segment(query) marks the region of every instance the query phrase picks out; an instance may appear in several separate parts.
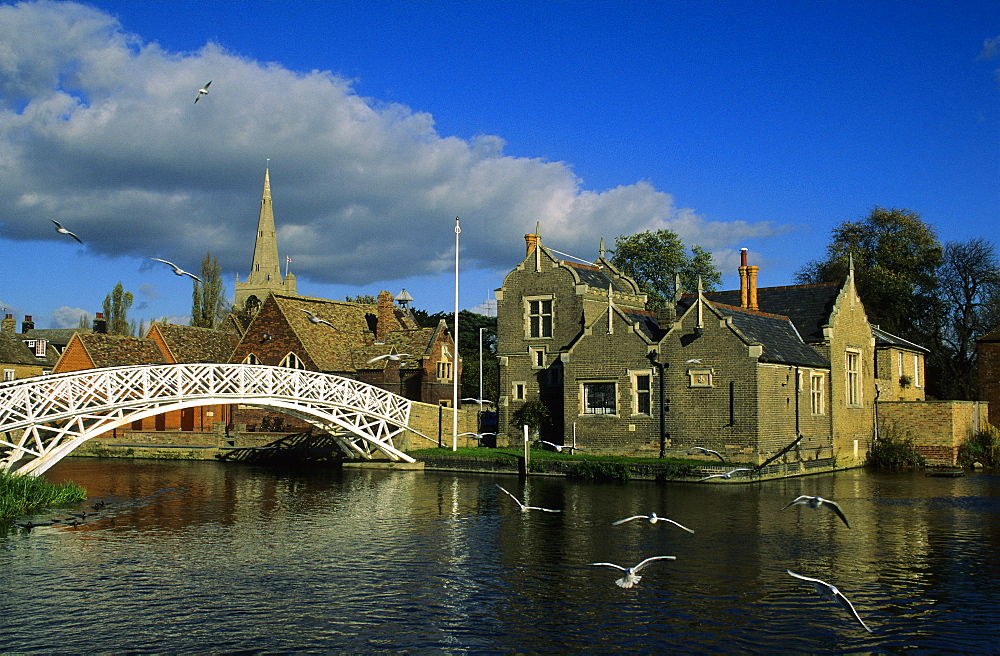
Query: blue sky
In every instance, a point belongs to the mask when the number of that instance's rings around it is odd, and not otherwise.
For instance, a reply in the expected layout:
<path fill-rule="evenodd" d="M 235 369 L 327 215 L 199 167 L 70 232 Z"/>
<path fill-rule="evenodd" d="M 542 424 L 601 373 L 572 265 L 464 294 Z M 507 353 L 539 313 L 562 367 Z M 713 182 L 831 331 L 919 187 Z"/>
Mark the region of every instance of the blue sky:
<path fill-rule="evenodd" d="M 131 318 L 188 321 L 191 286 L 148 257 L 161 257 L 195 272 L 207 250 L 220 258 L 231 297 L 234 277 L 248 274 L 265 165 L 269 164 L 281 259 L 290 256 L 301 294 L 327 298 L 405 288 L 430 312 L 453 308 L 454 217 L 462 216 L 461 306 L 476 309 L 524 254 L 523 235 L 540 222 L 545 245 L 584 259 L 596 258 L 599 239 L 664 227 L 712 252 L 728 287 L 735 287 L 739 248 L 748 247 L 762 286 L 792 284 L 795 271 L 823 255 L 834 226 L 862 218 L 875 206 L 909 208 L 937 229 L 940 241 L 997 240 L 1000 199 L 1000 2 L 575 2 L 277 2 L 212 2 L 0 3 L 0 98 L 0 244 L 7 270 L 0 303 L 10 313 L 33 316 L 37 327 L 74 326 L 82 313 L 94 313 L 117 281 L 137 296 Z M 56 218 L 84 239 L 84 246 L 54 232 L 48 218 Z M 196 90 L 211 78 L 211 93 L 194 105 Z"/>

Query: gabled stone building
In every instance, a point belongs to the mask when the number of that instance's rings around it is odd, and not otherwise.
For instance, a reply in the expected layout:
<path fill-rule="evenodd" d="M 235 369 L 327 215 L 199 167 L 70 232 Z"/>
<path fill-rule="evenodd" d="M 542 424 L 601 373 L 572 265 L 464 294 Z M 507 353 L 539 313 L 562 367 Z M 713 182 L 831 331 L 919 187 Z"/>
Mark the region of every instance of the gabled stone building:
<path fill-rule="evenodd" d="M 757 288 L 757 267 L 748 266 L 744 249 L 739 290 L 678 296 L 671 308 L 657 316 L 645 309 L 646 299 L 634 281 L 620 273 L 601 253 L 594 263 L 569 262 L 543 246 L 538 235 L 526 235 L 526 257 L 505 279 L 498 293 L 498 353 L 501 371 L 500 440 L 517 442 L 521 431 L 512 421 L 520 406 L 535 399 L 545 405 L 553 419 L 542 429 L 542 438 L 559 443 L 572 441 L 592 453 L 686 455 L 694 445 L 715 449 L 735 460 L 764 462 L 796 444 L 787 458 L 844 465 L 861 464 L 874 430 L 876 390 L 876 333 L 869 323 L 854 284 L 853 267 L 843 283 Z M 918 355 L 921 349 L 879 330 L 878 342 L 892 359 L 905 347 Z M 891 394 L 916 393 L 900 387 Z"/>

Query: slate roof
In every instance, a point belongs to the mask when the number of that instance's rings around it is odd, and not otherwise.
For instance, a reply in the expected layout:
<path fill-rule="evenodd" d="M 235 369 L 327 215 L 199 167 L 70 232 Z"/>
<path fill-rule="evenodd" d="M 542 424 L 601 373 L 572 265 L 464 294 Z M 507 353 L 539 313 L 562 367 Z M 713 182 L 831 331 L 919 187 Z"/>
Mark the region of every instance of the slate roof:
<path fill-rule="evenodd" d="M 90 329 L 78 328 L 58 328 L 56 329 L 30 329 L 20 334 L 23 339 L 44 339 L 51 345 L 57 346 L 61 350 L 67 345 L 76 332 L 90 332 Z"/>
<path fill-rule="evenodd" d="M 830 367 L 830 362 L 816 350 L 804 342 L 790 318 L 773 314 L 749 310 L 715 302 L 710 302 L 711 306 L 723 316 L 731 318 L 735 328 L 752 343 L 758 343 L 764 346 L 760 361 L 781 364 L 818 367 Z"/>
<path fill-rule="evenodd" d="M 823 326 L 828 324 L 829 318 L 841 288 L 841 283 L 820 283 L 814 284 L 757 288 L 758 308 L 761 312 L 788 317 L 792 322 L 804 341 L 809 342 L 823 341 Z M 741 300 L 740 289 L 716 292 L 705 292 L 704 295 L 708 300 L 739 308 Z M 691 294 L 683 297 L 679 304 L 681 313 L 696 302 L 697 295 Z"/>
<path fill-rule="evenodd" d="M 977 342 L 989 343 L 996 342 L 1000 342 L 1000 326 L 998 326 L 977 340 Z"/>
<path fill-rule="evenodd" d="M 625 294 L 633 294 L 632 290 L 623 288 L 613 278 L 609 276 L 599 267 L 561 260 L 560 261 L 565 265 L 572 268 L 580 278 L 582 282 L 591 287 L 607 291 L 609 284 L 613 291 L 619 292 Z"/>
<path fill-rule="evenodd" d="M 875 339 L 876 348 L 883 347 L 894 347 L 902 349 L 930 353 L 929 349 L 916 344 L 880 329 L 876 324 L 871 325 L 873 335 Z"/>
<path fill-rule="evenodd" d="M 200 363 L 205 362 L 228 363 L 239 340 L 237 336 L 231 332 L 227 331 L 165 323 L 154 323 L 149 330 L 159 332 L 174 361 L 178 363 Z"/>
<path fill-rule="evenodd" d="M 100 333 L 87 333 L 79 332 L 76 336 L 96 368 L 123 366 L 167 364 L 166 359 L 153 339 Z"/>
<path fill-rule="evenodd" d="M 639 311 L 619 308 L 628 319 L 648 338 L 652 341 L 657 341 L 667 332 L 660 327 L 657 318 L 652 312 L 646 311 Z"/>

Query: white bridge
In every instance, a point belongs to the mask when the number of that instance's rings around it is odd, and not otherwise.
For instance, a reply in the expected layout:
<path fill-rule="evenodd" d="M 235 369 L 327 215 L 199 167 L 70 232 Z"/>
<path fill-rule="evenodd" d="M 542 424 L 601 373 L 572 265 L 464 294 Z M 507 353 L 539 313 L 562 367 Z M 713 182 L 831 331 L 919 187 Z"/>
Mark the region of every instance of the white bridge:
<path fill-rule="evenodd" d="M 370 459 L 376 450 L 392 459 L 413 462 L 413 458 L 395 448 L 391 439 L 408 429 L 412 401 L 371 385 L 333 375 L 295 369 L 258 365 L 208 363 L 117 367 L 41 376 L 0 384 L 0 472 L 40 475 L 87 440 L 137 420 L 176 409 L 215 404 L 242 404 L 265 408 L 272 408 L 301 419 L 331 435 L 348 455 Z"/>

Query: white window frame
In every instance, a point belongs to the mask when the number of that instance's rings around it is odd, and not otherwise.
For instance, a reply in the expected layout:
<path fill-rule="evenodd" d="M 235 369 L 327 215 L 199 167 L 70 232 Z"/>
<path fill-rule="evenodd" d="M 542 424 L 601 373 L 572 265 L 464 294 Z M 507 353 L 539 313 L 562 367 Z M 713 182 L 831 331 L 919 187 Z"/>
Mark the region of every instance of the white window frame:
<path fill-rule="evenodd" d="M 630 370 L 632 414 L 642 416 L 651 416 L 653 407 L 652 402 L 653 374 L 652 370 Z M 639 386 L 639 380 L 642 376 L 646 378 L 647 386 L 645 390 L 641 390 Z M 641 396 L 645 396 L 646 407 L 646 411 L 640 411 L 640 404 Z"/>
<path fill-rule="evenodd" d="M 551 339 L 554 333 L 555 313 L 555 303 L 552 294 L 543 296 L 532 296 L 524 298 L 525 338 L 530 339 Z M 538 303 L 537 311 L 533 312 L 533 303 Z"/>
<path fill-rule="evenodd" d="M 591 381 L 580 382 L 580 414 L 587 416 L 617 416 L 619 403 L 618 396 L 618 382 L 613 380 L 595 380 Z M 597 405 L 591 405 L 592 400 L 597 400 L 598 391 L 597 386 L 611 386 L 611 395 L 610 399 L 612 406 L 605 405 L 601 406 Z M 608 397 L 604 397 L 606 401 Z"/>
<path fill-rule="evenodd" d="M 3 369 L 3 381 L 5 382 L 14 381 L 16 376 L 16 370 L 12 369 Z"/>
<path fill-rule="evenodd" d="M 36 357 L 46 357 L 46 352 L 47 340 L 43 339 L 36 339 L 34 346 L 34 353 Z"/>
<path fill-rule="evenodd" d="M 810 406 L 811 414 L 816 415 L 825 415 L 825 375 L 821 372 L 810 372 Z"/>
<path fill-rule="evenodd" d="M 845 397 L 846 405 L 850 407 L 859 407 L 863 406 L 861 377 L 862 373 L 862 355 L 859 350 L 849 349 L 845 351 Z M 852 361 L 855 366 L 852 368 Z"/>
<path fill-rule="evenodd" d="M 282 360 L 279 366 L 294 369 L 305 370 L 306 368 L 305 364 L 299 356 L 293 352 L 289 352 Z"/>
<path fill-rule="evenodd" d="M 920 354 L 914 354 L 913 357 L 914 366 L 914 370 L 913 381 L 914 387 L 922 387 L 922 381 L 920 375 Z"/>

